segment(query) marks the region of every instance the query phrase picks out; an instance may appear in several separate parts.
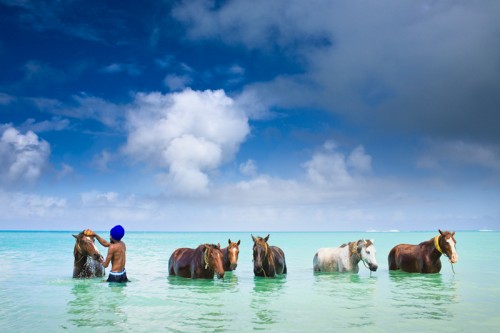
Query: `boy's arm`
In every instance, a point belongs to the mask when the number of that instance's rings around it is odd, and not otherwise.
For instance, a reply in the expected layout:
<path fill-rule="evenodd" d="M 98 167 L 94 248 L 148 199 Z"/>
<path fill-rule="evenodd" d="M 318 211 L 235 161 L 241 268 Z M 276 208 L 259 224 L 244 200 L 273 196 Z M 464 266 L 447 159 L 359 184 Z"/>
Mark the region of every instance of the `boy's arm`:
<path fill-rule="evenodd" d="M 108 253 L 106 258 L 102 263 L 105 268 L 107 268 L 110 262 L 113 255 L 114 249 L 113 247 L 112 247 L 108 249 Z"/>

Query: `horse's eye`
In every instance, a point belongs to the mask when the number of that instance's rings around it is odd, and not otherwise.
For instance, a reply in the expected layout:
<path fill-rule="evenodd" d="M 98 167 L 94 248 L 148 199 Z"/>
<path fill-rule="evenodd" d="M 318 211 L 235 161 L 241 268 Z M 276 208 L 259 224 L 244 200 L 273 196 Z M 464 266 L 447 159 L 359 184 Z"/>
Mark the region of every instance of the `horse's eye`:
<path fill-rule="evenodd" d="M 366 252 L 369 256 L 370 252 L 370 251 L 366 251 Z"/>

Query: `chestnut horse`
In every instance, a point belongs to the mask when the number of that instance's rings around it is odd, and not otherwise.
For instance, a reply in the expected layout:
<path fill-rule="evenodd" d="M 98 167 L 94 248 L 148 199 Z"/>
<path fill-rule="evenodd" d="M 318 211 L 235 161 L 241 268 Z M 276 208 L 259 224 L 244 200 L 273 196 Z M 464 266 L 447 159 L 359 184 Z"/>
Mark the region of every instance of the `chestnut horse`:
<path fill-rule="evenodd" d="M 278 246 L 270 246 L 267 242 L 270 236 L 269 234 L 264 238 L 252 236 L 254 244 L 253 248 L 254 276 L 269 277 L 274 277 L 279 274 L 287 274 L 287 269 L 284 252 Z"/>
<path fill-rule="evenodd" d="M 169 275 L 195 279 L 198 278 L 209 279 L 213 279 L 215 273 L 219 279 L 224 277 L 224 271 L 222 261 L 222 252 L 220 248 L 220 244 L 216 245 L 212 244 L 202 244 L 195 249 L 187 248 L 180 248 L 175 250 L 172 254 L 169 260 Z"/>
<path fill-rule="evenodd" d="M 399 270 L 412 273 L 438 273 L 441 269 L 441 263 L 440 258 L 442 254 L 448 257 L 452 264 L 458 262 L 458 255 L 456 251 L 456 241 L 454 237 L 455 232 L 444 231 L 438 230 L 440 234 L 427 241 L 423 242 L 418 245 L 400 244 L 395 246 L 390 252 L 388 258 L 389 270 Z"/>
<path fill-rule="evenodd" d="M 239 250 L 240 240 L 237 241 L 239 242 L 233 242 L 232 243 L 230 239 L 228 239 L 228 246 L 224 248 L 221 250 L 223 255 L 223 265 L 224 271 L 232 271 L 236 269 L 238 260 Z"/>
<path fill-rule="evenodd" d="M 105 275 L 105 271 L 104 267 L 101 263 L 103 258 L 96 246 L 94 242 L 94 237 L 87 236 L 82 232 L 77 235 L 72 235 L 76 238 L 76 243 L 74 247 L 74 261 L 73 278 L 88 278 L 101 277 Z"/>

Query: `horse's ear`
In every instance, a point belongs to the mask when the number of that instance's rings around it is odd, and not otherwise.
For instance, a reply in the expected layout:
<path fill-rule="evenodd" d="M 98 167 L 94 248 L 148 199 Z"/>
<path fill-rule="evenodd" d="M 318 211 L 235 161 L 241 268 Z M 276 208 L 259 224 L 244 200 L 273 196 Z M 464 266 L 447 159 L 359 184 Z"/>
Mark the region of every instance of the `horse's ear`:
<path fill-rule="evenodd" d="M 228 243 L 230 246 L 231 242 L 230 237 L 228 240 Z"/>
<path fill-rule="evenodd" d="M 220 243 L 218 243 L 217 246 L 217 248 L 221 249 L 220 248 Z"/>
<path fill-rule="evenodd" d="M 442 235 L 443 235 L 443 231 L 442 233 L 441 229 L 438 229 L 439 233 Z"/>
<path fill-rule="evenodd" d="M 256 238 L 252 235 L 251 236 L 254 243 L 256 242 Z"/>
<path fill-rule="evenodd" d="M 204 251 L 205 251 L 209 249 L 210 248 L 208 244 L 204 244 L 203 252 Z"/>
<path fill-rule="evenodd" d="M 455 234 L 455 231 L 453 231 L 451 235 L 452 235 L 452 238 Z"/>
<path fill-rule="evenodd" d="M 238 240 L 237 244 L 239 247 L 240 243 L 240 240 Z"/>
<path fill-rule="evenodd" d="M 270 236 L 270 234 L 269 234 L 263 239 L 267 242 Z"/>
<path fill-rule="evenodd" d="M 73 234 L 72 235 L 73 237 L 77 239 L 78 239 L 78 236 Z"/>

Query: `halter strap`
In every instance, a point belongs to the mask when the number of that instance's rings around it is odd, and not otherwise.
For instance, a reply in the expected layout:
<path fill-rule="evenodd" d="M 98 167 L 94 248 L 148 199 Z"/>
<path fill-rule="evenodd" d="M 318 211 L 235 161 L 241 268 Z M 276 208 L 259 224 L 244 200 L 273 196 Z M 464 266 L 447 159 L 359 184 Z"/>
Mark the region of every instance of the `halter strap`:
<path fill-rule="evenodd" d="M 440 235 L 436 236 L 434 238 L 434 244 L 437 250 L 442 254 L 443 254 L 443 252 L 439 244 L 439 239 Z"/>
<path fill-rule="evenodd" d="M 208 257 L 209 254 L 208 253 L 210 249 L 207 249 L 204 254 L 205 269 L 208 269 L 209 266 Z"/>

